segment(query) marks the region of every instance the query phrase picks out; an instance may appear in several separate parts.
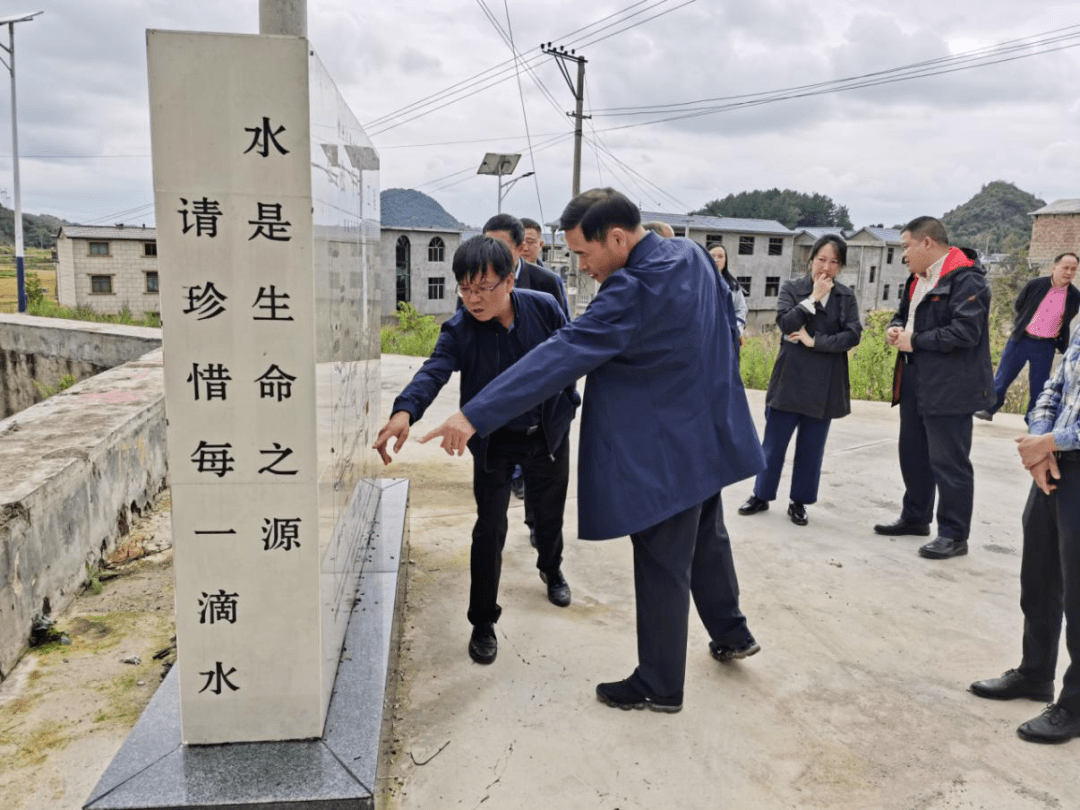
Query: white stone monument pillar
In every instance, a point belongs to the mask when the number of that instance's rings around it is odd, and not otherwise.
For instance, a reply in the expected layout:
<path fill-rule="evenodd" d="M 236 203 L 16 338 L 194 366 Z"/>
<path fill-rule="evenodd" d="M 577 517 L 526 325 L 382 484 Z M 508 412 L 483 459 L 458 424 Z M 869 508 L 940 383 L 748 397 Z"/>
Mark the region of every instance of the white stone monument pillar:
<path fill-rule="evenodd" d="M 213 743 L 320 737 L 366 529 L 377 495 L 364 492 L 363 467 L 352 453 L 371 444 L 361 415 L 377 400 L 377 385 L 362 396 L 369 336 L 359 326 L 367 321 L 370 233 L 364 222 L 361 172 L 348 175 L 329 163 L 339 148 L 367 149 L 367 165 L 377 167 L 377 156 L 327 78 L 311 75 L 322 70 L 304 38 L 149 31 L 148 40 L 153 161 L 164 341 L 170 477 L 172 484 L 179 678 L 184 743 Z M 331 120 L 313 123 L 309 87 L 329 84 Z M 326 204 L 325 189 L 332 189 L 335 223 L 313 223 L 313 211 Z M 325 181 L 313 193 L 313 173 Z"/>

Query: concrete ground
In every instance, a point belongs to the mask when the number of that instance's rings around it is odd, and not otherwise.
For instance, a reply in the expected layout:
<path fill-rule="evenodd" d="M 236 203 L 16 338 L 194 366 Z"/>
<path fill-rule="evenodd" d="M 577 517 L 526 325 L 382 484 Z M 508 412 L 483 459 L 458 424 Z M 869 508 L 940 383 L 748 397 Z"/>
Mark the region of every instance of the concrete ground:
<path fill-rule="evenodd" d="M 1060 747 L 1020 741 L 1014 728 L 1044 708 L 1031 701 L 995 702 L 967 693 L 968 682 L 998 674 L 1019 662 L 1021 623 L 1019 610 L 1020 516 L 1030 483 L 1012 444 L 1025 428 L 1019 415 L 974 423 L 975 511 L 969 557 L 929 561 L 915 553 L 923 539 L 877 537 L 871 525 L 897 517 L 902 486 L 896 458 L 898 414 L 886 404 L 855 402 L 852 415 L 834 423 L 825 458 L 820 502 L 809 507 L 810 525 L 798 528 L 787 519 L 783 498 L 767 513 L 741 518 L 735 509 L 751 493 L 750 481 L 731 486 L 723 498 L 740 578 L 743 608 L 763 651 L 753 658 L 721 666 L 708 655 L 704 627 L 691 615 L 684 711 L 674 715 L 614 710 L 595 700 L 595 683 L 628 676 L 636 662 L 630 541 L 585 542 L 576 537 L 576 478 L 571 478 L 564 571 L 573 589 L 573 605 L 563 610 L 548 604 L 522 520 L 522 503 L 512 499 L 500 597 L 499 656 L 493 666 L 478 666 L 467 656 L 468 553 L 473 510 L 469 461 L 414 442 L 457 408 L 456 380 L 447 387 L 386 474 L 412 478 L 410 593 L 404 632 L 393 761 L 389 769 L 390 806 L 404 810 L 438 808 L 832 808 L 991 808 L 995 810 L 1079 807 L 1078 741 Z M 420 360 L 387 355 L 382 362 L 383 417 Z M 752 410 L 762 427 L 763 392 L 749 392 Z"/>
<path fill-rule="evenodd" d="M 723 494 L 746 613 L 763 650 L 749 660 L 721 665 L 708 656 L 706 633 L 692 615 L 684 710 L 674 715 L 614 710 L 595 701 L 595 683 L 626 677 L 636 664 L 630 541 L 584 542 L 576 536 L 576 478 L 571 476 L 564 570 L 573 590 L 573 605 L 562 610 L 548 603 L 522 521 L 522 502 L 512 501 L 502 580 L 498 660 L 485 668 L 467 657 L 468 553 L 473 511 L 470 462 L 414 441 L 458 407 L 456 378 L 419 424 L 386 475 L 411 478 L 411 564 L 387 784 L 388 806 L 395 810 L 719 808 L 865 810 L 1069 810 L 1080 806 L 1080 740 L 1061 746 L 1040 746 L 1018 740 L 1014 727 L 1042 710 L 1038 703 L 984 701 L 965 691 L 969 681 L 999 674 L 1019 661 L 1021 621 L 1019 610 L 1020 516 L 1029 485 L 1012 443 L 1024 428 L 1019 415 L 975 423 L 976 509 L 969 557 L 933 562 L 916 556 L 921 539 L 876 537 L 871 526 L 898 516 L 901 482 L 896 460 L 897 413 L 884 404 L 856 402 L 851 416 L 835 422 L 826 452 L 820 502 L 809 507 L 810 525 L 801 529 L 788 521 L 782 499 L 767 513 L 741 518 L 735 510 L 751 491 L 750 481 L 734 485 Z M 77 808 L 87 796 L 123 740 L 122 725 L 99 723 L 94 709 L 86 723 L 94 731 L 63 749 L 47 748 L 35 768 L 4 774 L 19 763 L 0 764 L 0 808 Z M 382 360 L 382 418 L 421 360 L 387 355 Z M 168 611 L 168 569 L 158 585 L 133 577 L 110 585 L 84 610 L 100 614 L 103 600 L 154 590 Z M 68 679 L 40 699 L 64 726 L 81 693 Z M 96 656 L 102 671 L 78 670 L 80 683 L 124 675 L 127 671 L 112 652 Z M 162 644 L 121 639 L 110 650 L 150 655 Z M 0 711 L 18 702 L 19 684 L 13 677 L 0 688 Z M 763 392 L 750 392 L 751 407 L 761 427 Z M 130 688 L 149 691 L 157 676 L 152 673 Z M 54 662 L 43 677 L 59 678 L 68 670 Z M 0 743 L 18 721 L 0 722 Z M 39 674 L 20 664 L 27 684 Z"/>

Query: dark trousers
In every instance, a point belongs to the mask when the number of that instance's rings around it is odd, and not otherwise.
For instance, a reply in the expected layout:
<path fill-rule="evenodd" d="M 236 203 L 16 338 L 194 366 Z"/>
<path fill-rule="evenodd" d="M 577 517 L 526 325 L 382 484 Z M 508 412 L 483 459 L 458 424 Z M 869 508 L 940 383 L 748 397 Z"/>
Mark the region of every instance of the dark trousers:
<path fill-rule="evenodd" d="M 1002 407 L 1009 387 L 1027 363 L 1029 369 L 1029 401 L 1025 412 L 1030 412 L 1050 375 L 1055 351 L 1053 340 L 1028 337 L 1017 339 L 1011 339 L 1007 342 L 1000 359 L 994 382 L 996 402 L 990 413 L 995 413 Z"/>
<path fill-rule="evenodd" d="M 775 500 L 787 449 L 793 434 L 797 431 L 790 495 L 790 499 L 804 504 L 816 503 L 823 457 L 831 419 L 818 419 L 802 414 L 766 407 L 766 425 L 762 442 L 767 466 L 757 476 L 754 489 L 754 496 L 767 501 Z"/>
<path fill-rule="evenodd" d="M 970 457 L 972 434 L 972 414 L 937 416 L 921 414 L 917 403 L 918 377 L 916 364 L 908 364 L 903 370 L 900 406 L 899 460 L 905 490 L 901 519 L 908 522 L 930 524 L 934 513 L 935 489 L 937 494 L 937 534 L 960 542 L 968 539 L 973 508 L 974 477 Z"/>
<path fill-rule="evenodd" d="M 474 625 L 498 620 L 502 610 L 497 601 L 501 567 L 501 556 L 508 528 L 507 511 L 511 490 L 510 482 L 515 464 L 521 466 L 527 491 L 531 493 L 537 543 L 537 568 L 544 573 L 554 573 L 560 569 L 563 549 L 562 525 L 569 474 L 569 442 L 566 438 L 553 456 L 549 454 L 542 430 L 530 435 L 498 429 L 489 439 L 486 470 L 482 461 L 473 456 L 473 487 L 478 516 L 473 529 L 470 560 L 471 580 L 468 619 Z"/>
<path fill-rule="evenodd" d="M 1066 646 L 1071 662 L 1065 673 L 1058 703 L 1074 714 L 1080 713 L 1080 459 L 1075 451 L 1060 460 L 1059 465 L 1062 476 L 1055 491 L 1046 496 L 1033 484 L 1023 515 L 1023 555 L 1021 567 L 1021 608 L 1024 616 L 1023 653 L 1020 671 L 1030 678 L 1042 681 L 1054 681 L 1063 615 L 1065 622 Z"/>
<path fill-rule="evenodd" d="M 700 504 L 683 511 L 652 527 L 630 535 L 633 544 L 639 665 L 630 679 L 645 692 L 662 697 L 681 696 L 685 675 L 689 604 L 692 595 L 700 617 L 713 640 L 722 645 L 743 646 L 752 638 L 738 603 L 739 589 L 728 535 L 724 526 L 721 501 L 718 494 Z"/>

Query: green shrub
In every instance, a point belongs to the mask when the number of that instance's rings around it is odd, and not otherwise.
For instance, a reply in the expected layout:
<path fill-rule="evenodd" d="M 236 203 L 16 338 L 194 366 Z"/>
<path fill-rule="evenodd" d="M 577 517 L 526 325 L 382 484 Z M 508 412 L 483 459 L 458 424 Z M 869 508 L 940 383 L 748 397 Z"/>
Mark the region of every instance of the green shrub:
<path fill-rule="evenodd" d="M 26 273 L 24 287 L 28 305 L 44 300 L 46 289 L 40 278 L 35 272 Z"/>
<path fill-rule="evenodd" d="M 860 343 L 849 354 L 849 370 L 851 398 L 874 401 L 891 401 L 896 352 L 895 348 L 887 346 L 885 339 L 885 330 L 894 314 L 893 310 L 879 310 L 866 313 Z"/>
<path fill-rule="evenodd" d="M 380 330 L 381 352 L 386 353 L 425 357 L 430 356 L 438 339 L 440 327 L 433 316 L 420 314 L 413 305 L 407 302 L 399 302 L 397 314 L 398 327 L 387 326 Z"/>
<path fill-rule="evenodd" d="M 779 350 L 779 337 L 777 333 L 747 337 L 740 353 L 740 370 L 743 383 L 746 388 L 763 390 L 767 388 L 775 360 Z"/>
<path fill-rule="evenodd" d="M 160 316 L 156 313 L 145 313 L 145 320 L 137 320 L 126 307 L 118 314 L 113 315 L 99 313 L 85 306 L 74 308 L 64 307 L 46 298 L 42 298 L 36 302 L 32 301 L 28 304 L 27 310 L 28 314 L 41 317 L 46 317 L 102 323 L 115 323 L 139 326 L 160 327 Z"/>

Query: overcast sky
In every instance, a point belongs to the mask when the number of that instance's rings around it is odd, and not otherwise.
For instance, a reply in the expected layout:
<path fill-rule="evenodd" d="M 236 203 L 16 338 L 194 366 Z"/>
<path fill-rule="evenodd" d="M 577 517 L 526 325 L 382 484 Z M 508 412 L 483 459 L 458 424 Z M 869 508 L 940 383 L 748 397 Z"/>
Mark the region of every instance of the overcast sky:
<path fill-rule="evenodd" d="M 1080 194 L 1080 10 L 1075 2 L 996 0 L 909 0 L 905 3 L 777 0 L 599 0 L 589 3 L 560 0 L 402 0 L 382 4 L 361 0 L 308 0 L 309 38 L 381 155 L 381 188 L 417 188 L 434 197 L 457 219 L 479 226 L 496 208 L 496 179 L 474 173 L 486 151 L 523 153 L 518 172 L 536 171 L 507 192 L 504 211 L 554 221 L 571 195 L 573 95 L 552 58 L 539 54 L 541 41 L 573 47 L 586 57 L 586 136 L 582 164 L 582 188 L 612 184 L 647 209 L 684 213 L 731 192 L 778 187 L 825 194 L 848 207 L 855 225 L 900 223 L 920 214 L 939 215 L 968 199 L 989 181 L 1004 179 L 1048 201 Z M 258 0 L 34 0 L 4 3 L 0 16 L 43 9 L 44 15 L 15 27 L 23 210 L 82 222 L 153 224 L 145 46 L 146 28 L 258 33 Z M 660 123 L 647 123 L 723 102 L 693 105 L 686 102 L 758 94 L 870 74 L 1017 40 L 1018 47 L 1052 30 L 1060 40 L 1038 55 L 960 72 L 754 106 Z M 0 85 L 0 201 L 11 206 L 10 100 L 5 80 Z M 511 51 L 485 13 L 485 7 L 512 38 L 530 70 L 515 78 Z M 683 104 L 645 115 L 611 115 L 612 108 Z M 454 86 L 469 87 L 467 97 L 442 95 Z M 466 84 L 491 68 L 486 84 Z M 386 117 L 432 96 L 394 119 Z"/>

